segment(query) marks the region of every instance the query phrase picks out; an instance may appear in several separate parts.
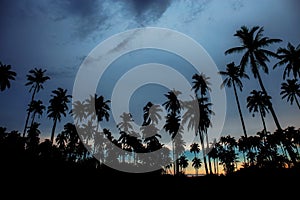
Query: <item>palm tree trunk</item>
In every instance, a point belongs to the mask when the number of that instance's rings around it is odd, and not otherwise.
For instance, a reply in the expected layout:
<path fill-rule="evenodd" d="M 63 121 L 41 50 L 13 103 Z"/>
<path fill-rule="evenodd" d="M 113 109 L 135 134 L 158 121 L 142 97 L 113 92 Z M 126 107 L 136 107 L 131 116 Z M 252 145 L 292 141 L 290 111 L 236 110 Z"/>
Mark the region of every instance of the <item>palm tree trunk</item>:
<path fill-rule="evenodd" d="M 269 109 L 271 113 L 275 123 L 278 130 L 281 131 L 282 129 L 279 122 L 275 112 L 272 105 L 271 100 L 268 105 L 268 109 Z M 261 86 L 261 89 L 266 96 L 269 96 L 264 86 L 260 75 L 257 69 L 256 71 L 257 77 L 259 82 L 260 88 Z"/>
<path fill-rule="evenodd" d="M 265 133 L 263 134 L 267 134 L 267 131 L 265 122 L 264 117 L 262 113 L 261 108 L 260 109 L 260 113 L 263 125 L 263 128 Z"/>
<path fill-rule="evenodd" d="M 55 132 L 55 131 L 57 120 L 57 118 L 54 118 L 54 121 L 51 134 L 51 139 L 50 140 L 53 145 L 54 138 Z"/>
<path fill-rule="evenodd" d="M 242 114 L 242 113 L 238 97 L 236 89 L 235 83 L 233 80 L 233 85 L 235 97 L 238 109 L 239 115 L 240 115 L 240 119 L 242 124 L 243 132 L 246 139 L 247 137 L 247 136 L 244 120 Z"/>
<path fill-rule="evenodd" d="M 214 173 L 212 171 L 212 169 L 210 157 L 208 154 L 208 152 L 206 152 L 208 158 L 209 172 L 210 174 Z M 206 149 L 209 150 L 209 143 L 208 136 L 207 132 L 205 132 L 207 147 Z"/>
<path fill-rule="evenodd" d="M 33 124 L 35 119 L 36 113 L 35 111 L 32 116 L 31 127 Z"/>
<path fill-rule="evenodd" d="M 29 120 L 29 118 L 31 113 L 32 112 L 28 111 L 25 123 L 25 125 L 23 133 L 23 137 L 25 137 L 26 131 L 28 127 L 27 128 Z M 32 101 L 33 102 L 37 89 L 37 84 L 35 87 L 32 95 L 30 105 Z"/>
<path fill-rule="evenodd" d="M 202 150 L 203 158 L 204 165 L 206 174 L 210 173 L 208 172 L 208 168 L 206 158 L 205 148 L 204 144 L 203 133 L 202 134 L 200 130 L 199 133 L 199 134 L 201 146 Z"/>
<path fill-rule="evenodd" d="M 23 132 L 23 137 L 25 137 L 26 132 L 28 124 L 29 119 L 31 112 L 29 111 L 28 110 L 27 115 L 25 123 L 25 126 Z"/>

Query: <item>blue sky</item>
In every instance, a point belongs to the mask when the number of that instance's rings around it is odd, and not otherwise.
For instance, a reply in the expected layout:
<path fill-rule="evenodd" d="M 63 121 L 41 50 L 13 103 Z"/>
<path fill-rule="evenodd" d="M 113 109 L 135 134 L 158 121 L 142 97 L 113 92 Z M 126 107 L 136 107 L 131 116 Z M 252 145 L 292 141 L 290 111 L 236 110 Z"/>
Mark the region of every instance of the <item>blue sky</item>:
<path fill-rule="evenodd" d="M 172 29 L 183 33 L 197 41 L 206 50 L 220 70 L 224 70 L 227 64 L 232 61 L 239 62 L 239 55 L 224 56 L 224 52 L 229 48 L 239 45 L 239 41 L 232 35 L 243 25 L 250 27 L 255 25 L 264 26 L 266 36 L 283 39 L 282 43 L 274 45 L 270 50 L 276 50 L 279 46 L 286 47 L 288 41 L 296 46 L 300 43 L 299 10 L 300 6 L 298 0 L 255 0 L 251 1 L 241 0 L 197 0 L 193 1 L 183 0 L 148 0 L 144 1 L 134 0 L 123 1 L 119 0 L 68 0 L 62 1 L 54 0 L 28 1 L 14 0 L 1 0 L 0 5 L 0 24 L 1 28 L 0 43 L 0 61 L 5 64 L 11 64 L 13 70 L 17 72 L 17 77 L 10 89 L 0 93 L 1 104 L 0 125 L 5 127 L 9 130 L 23 130 L 26 114 L 26 107 L 30 100 L 29 87 L 25 86 L 27 72 L 35 67 L 47 69 L 47 73 L 52 79 L 45 84 L 45 89 L 36 95 L 47 107 L 51 91 L 59 87 L 67 88 L 71 95 L 77 71 L 84 58 L 100 43 L 115 34 L 131 29 L 152 26 Z M 108 99 L 111 92 L 110 88 L 126 69 L 136 65 L 151 62 L 155 62 L 174 66 L 179 63 L 185 66 L 181 73 L 190 76 L 192 72 L 183 61 L 175 56 L 155 51 L 145 51 L 141 52 L 134 52 L 117 60 L 107 74 L 106 81 L 107 87 L 98 89 Z M 282 100 L 279 94 L 282 80 L 282 68 L 271 70 L 276 61 L 271 59 L 269 75 L 262 75 L 265 86 L 270 93 L 274 107 L 283 128 L 289 125 L 299 127 L 300 116 L 297 107 Z M 232 90 L 226 88 L 227 106 L 226 120 L 222 131 L 223 135 L 230 134 L 238 138 L 242 133 L 240 122 Z M 262 130 L 262 124 L 260 118 L 253 118 L 246 108 L 246 98 L 252 89 L 259 89 L 257 82 L 249 72 L 250 80 L 244 80 L 244 89 L 240 96 L 247 130 L 250 135 Z M 142 88 L 132 96 L 137 105 L 132 112 L 136 114 L 136 122 L 140 121 L 141 116 L 137 116 L 149 95 L 144 88 L 163 94 L 168 89 L 153 85 Z M 45 112 L 41 119 L 37 119 L 42 123 L 40 127 L 45 137 L 49 136 L 53 121 L 47 118 Z M 275 130 L 271 115 L 267 115 L 266 122 L 269 130 Z M 72 118 L 66 118 L 57 127 L 57 133 L 61 130 L 63 124 L 72 120 Z M 166 98 L 157 96 L 152 101 L 163 102 Z M 119 65 L 128 66 L 120 71 Z"/>

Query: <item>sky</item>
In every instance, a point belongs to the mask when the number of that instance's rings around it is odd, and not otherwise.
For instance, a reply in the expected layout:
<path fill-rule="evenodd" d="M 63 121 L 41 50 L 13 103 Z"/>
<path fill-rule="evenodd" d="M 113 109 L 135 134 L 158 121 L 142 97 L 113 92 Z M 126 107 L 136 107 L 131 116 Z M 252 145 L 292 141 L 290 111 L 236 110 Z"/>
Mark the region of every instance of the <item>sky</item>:
<path fill-rule="evenodd" d="M 0 93 L 0 125 L 10 130 L 16 130 L 23 131 L 26 115 L 26 109 L 30 99 L 29 87 L 25 85 L 27 72 L 34 68 L 47 69 L 46 73 L 51 79 L 44 84 L 44 88 L 35 96 L 43 102 L 48 107 L 51 91 L 59 87 L 66 88 L 71 95 L 78 70 L 93 49 L 112 36 L 136 28 L 154 27 L 170 29 L 186 35 L 200 44 L 212 59 L 220 71 L 224 71 L 227 64 L 233 61 L 239 63 L 241 56 L 237 54 L 224 56 L 224 52 L 229 48 L 240 45 L 239 40 L 233 36 L 236 30 L 245 25 L 249 27 L 256 26 L 263 26 L 265 36 L 282 39 L 282 43 L 273 45 L 269 50 L 276 51 L 278 47 L 285 47 L 289 41 L 296 47 L 300 42 L 300 29 L 299 25 L 300 13 L 300 2 L 296 0 L 226 0 L 222 1 L 216 0 L 125 0 L 43 0 L 39 1 L 29 0 L 0 0 L 0 25 L 1 29 L 0 38 L 0 61 L 4 64 L 10 64 L 17 75 L 16 80 L 12 82 L 10 89 Z M 158 50 L 147 49 L 140 51 L 134 51 L 126 54 L 115 60 L 108 69 L 100 81 L 96 93 L 108 99 L 112 97 L 114 86 L 125 74 L 136 66 L 151 63 L 158 63 L 169 66 L 175 69 L 191 82 L 191 77 L 195 71 L 190 64 L 183 59 L 171 53 Z M 262 78 L 272 100 L 275 111 L 283 128 L 290 126 L 299 127 L 300 116 L 296 105 L 291 105 L 280 98 L 280 85 L 282 81 L 283 68 L 271 69 L 276 62 L 273 58 L 269 64 L 269 75 L 262 74 Z M 141 124 L 142 116 L 142 108 L 149 99 L 155 103 L 160 104 L 167 100 L 163 95 L 170 89 L 156 84 L 147 84 L 138 88 L 130 98 L 129 108 L 137 124 Z M 233 93 L 232 88 L 225 88 L 226 100 L 225 104 L 226 110 L 225 123 L 211 125 L 221 128 L 221 132 L 216 135 L 231 135 L 238 138 L 242 135 L 242 129 Z M 253 117 L 246 108 L 246 98 L 252 89 L 259 89 L 259 85 L 249 70 L 250 80 L 244 80 L 244 87 L 243 92 L 239 94 L 248 135 L 254 135 L 263 128 L 259 115 Z M 45 114 L 38 120 L 41 124 L 42 137 L 49 137 L 53 122 Z M 269 113 L 266 118 L 267 129 L 273 131 L 275 127 L 272 117 Z M 56 133 L 61 131 L 65 123 L 74 121 L 71 117 L 64 118 L 57 126 Z M 114 124 L 120 121 L 112 121 L 106 126 L 111 126 L 112 131 L 116 129 Z M 174 88 L 177 80 L 165 74 L 167 79 L 174 81 Z M 140 74 L 139 79 L 146 78 L 150 74 Z"/>

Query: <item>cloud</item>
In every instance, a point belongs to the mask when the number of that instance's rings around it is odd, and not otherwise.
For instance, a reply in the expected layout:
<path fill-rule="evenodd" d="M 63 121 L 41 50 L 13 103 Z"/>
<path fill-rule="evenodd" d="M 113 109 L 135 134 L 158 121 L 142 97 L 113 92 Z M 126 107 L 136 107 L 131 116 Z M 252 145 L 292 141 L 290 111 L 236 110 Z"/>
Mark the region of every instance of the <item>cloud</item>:
<path fill-rule="evenodd" d="M 52 0 L 51 4 L 54 9 L 53 19 L 57 21 L 66 20 L 70 20 L 75 28 L 75 36 L 80 37 L 78 38 L 84 39 L 92 35 L 95 31 L 105 29 L 107 26 L 108 16 L 104 8 L 104 1 L 87 0 L 81 1 L 83 0 L 65 0 L 67 1 Z"/>
<path fill-rule="evenodd" d="M 138 0 L 129 0 L 125 1 L 119 0 L 119 1 L 122 5 L 124 7 L 124 11 L 128 12 L 130 17 L 132 17 L 135 22 L 141 25 L 145 25 L 152 22 L 155 22 L 161 18 L 161 17 L 174 1 L 168 0 L 142 0 L 144 1 Z"/>

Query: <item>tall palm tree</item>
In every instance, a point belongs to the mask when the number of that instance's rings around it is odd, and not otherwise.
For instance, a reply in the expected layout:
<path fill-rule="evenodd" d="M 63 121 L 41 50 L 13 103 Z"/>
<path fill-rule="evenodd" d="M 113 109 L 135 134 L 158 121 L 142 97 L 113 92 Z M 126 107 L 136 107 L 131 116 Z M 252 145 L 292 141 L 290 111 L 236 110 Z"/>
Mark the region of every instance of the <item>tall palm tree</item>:
<path fill-rule="evenodd" d="M 199 168 L 201 168 L 202 164 L 202 162 L 200 158 L 194 157 L 192 160 L 192 167 L 196 168 L 195 169 L 195 173 L 197 177 L 199 173 Z"/>
<path fill-rule="evenodd" d="M 209 99 L 204 96 L 208 93 L 207 92 L 211 91 L 211 88 L 209 87 L 210 83 L 209 81 L 210 77 L 208 77 L 203 73 L 199 74 L 195 74 L 192 76 L 193 82 L 192 91 L 193 89 L 195 93 L 198 101 L 200 118 L 198 130 L 203 154 L 203 158 L 206 174 L 208 174 L 208 169 L 205 149 L 208 149 L 209 149 L 209 144 L 207 132 L 207 129 L 211 123 L 210 123 L 209 117 L 210 112 L 207 112 L 208 105 L 204 100 L 204 98 L 207 102 L 208 100 Z M 206 143 L 207 147 L 205 148 L 204 141 L 205 136 L 206 138 Z M 212 173 L 212 171 L 211 164 L 209 161 L 209 168 Z M 200 98 L 198 98 L 198 91 L 200 91 Z M 204 105 L 207 105 L 205 109 Z"/>
<path fill-rule="evenodd" d="M 300 105 L 298 99 L 299 97 L 300 99 L 300 85 L 298 82 L 297 84 L 297 79 L 287 79 L 287 81 L 281 84 L 281 90 L 283 90 L 279 93 L 282 95 L 282 99 L 283 99 L 287 98 L 287 102 L 288 100 L 291 104 L 292 105 L 294 101 L 295 101 L 299 109 L 300 109 Z"/>
<path fill-rule="evenodd" d="M 249 79 L 249 76 L 243 71 L 241 71 L 239 66 L 236 66 L 234 62 L 232 62 L 226 65 L 226 71 L 221 71 L 218 73 L 226 77 L 222 83 L 220 88 L 224 88 L 226 85 L 229 89 L 232 85 L 233 86 L 236 102 L 238 109 L 239 114 L 242 125 L 244 136 L 247 137 L 247 134 L 243 117 L 237 92 L 236 85 L 242 92 L 243 85 L 241 79 L 241 78 L 245 78 Z"/>
<path fill-rule="evenodd" d="M 27 110 L 28 112 L 32 112 L 32 116 L 31 127 L 33 123 L 34 123 L 36 114 L 40 115 L 38 116 L 40 117 L 43 113 L 43 111 L 47 108 L 42 104 L 44 103 L 40 100 L 34 100 L 29 104 L 29 108 Z"/>
<path fill-rule="evenodd" d="M 277 66 L 286 65 L 284 71 L 283 75 L 283 79 L 287 78 L 286 77 L 286 76 L 290 76 L 290 72 L 292 72 L 295 79 L 297 79 L 297 77 L 300 77 L 300 43 L 295 49 L 295 45 L 294 47 L 290 42 L 287 44 L 287 48 L 278 48 L 277 53 L 279 57 L 280 61 L 275 64 L 273 68 L 273 69 L 277 67 Z"/>
<path fill-rule="evenodd" d="M 27 86 L 31 86 L 29 92 L 32 92 L 31 101 L 29 102 L 32 102 L 33 101 L 36 94 L 37 93 L 42 89 L 44 89 L 43 85 L 46 81 L 50 79 L 50 77 L 49 76 L 45 76 L 46 70 L 44 70 L 40 68 L 35 68 L 31 70 L 30 70 L 27 76 L 27 80 L 28 82 L 24 85 Z M 27 117 L 25 123 L 25 125 L 23 133 L 23 138 L 25 135 L 25 134 L 28 124 L 28 122 L 31 112 L 28 111 L 27 113 Z"/>
<path fill-rule="evenodd" d="M 176 90 L 173 90 L 164 95 L 167 97 L 167 101 L 162 104 L 169 113 L 167 114 L 166 118 L 166 122 L 163 128 L 170 134 L 172 142 L 172 150 L 174 166 L 173 167 L 174 171 L 174 175 L 178 175 L 179 171 L 177 159 L 175 155 L 175 141 L 174 139 L 180 128 L 180 123 L 181 119 L 180 112 L 182 108 L 179 100 L 177 96 L 182 93 L 181 92 Z"/>
<path fill-rule="evenodd" d="M 10 80 L 15 80 L 16 74 L 17 76 L 16 72 L 12 71 L 11 69 L 11 65 L 7 65 L 3 64 L 0 61 L 0 90 L 3 91 L 7 88 L 10 88 Z"/>
<path fill-rule="evenodd" d="M 53 143 L 57 121 L 61 122 L 61 117 L 62 115 L 66 117 L 66 111 L 68 111 L 68 105 L 67 105 L 70 101 L 71 95 L 68 95 L 67 93 L 67 89 L 58 88 L 55 90 L 53 90 L 51 95 L 52 97 L 49 101 L 50 105 L 48 107 L 47 113 L 49 118 L 52 118 L 54 123 L 53 124 L 50 141 Z"/>
<path fill-rule="evenodd" d="M 268 73 L 268 67 L 266 63 L 270 61 L 268 57 L 273 57 L 278 58 L 277 54 L 271 51 L 264 48 L 270 46 L 271 44 L 278 43 L 282 41 L 281 39 L 272 39 L 263 35 L 264 29 L 263 27 L 255 26 L 249 30 L 247 26 L 243 26 L 233 35 L 238 38 L 239 38 L 242 44 L 241 46 L 231 48 L 225 51 L 225 55 L 235 53 L 239 53 L 244 52 L 244 53 L 240 62 L 241 71 L 243 71 L 248 63 L 250 63 L 250 66 L 255 79 L 256 77 L 262 90 L 265 96 L 269 96 L 264 86 L 259 70 L 262 68 L 263 72 Z M 273 118 L 278 130 L 282 130 L 279 121 L 273 108 L 272 103 L 269 103 L 268 106 Z"/>
<path fill-rule="evenodd" d="M 267 112 L 269 112 L 268 108 L 268 104 L 270 103 L 271 96 L 267 96 L 261 91 L 254 90 L 250 92 L 251 96 L 248 96 L 247 99 L 247 107 L 249 110 L 249 112 L 259 112 L 261 117 L 265 133 L 267 133 L 266 125 L 265 122 L 264 117 L 265 117 Z"/>

